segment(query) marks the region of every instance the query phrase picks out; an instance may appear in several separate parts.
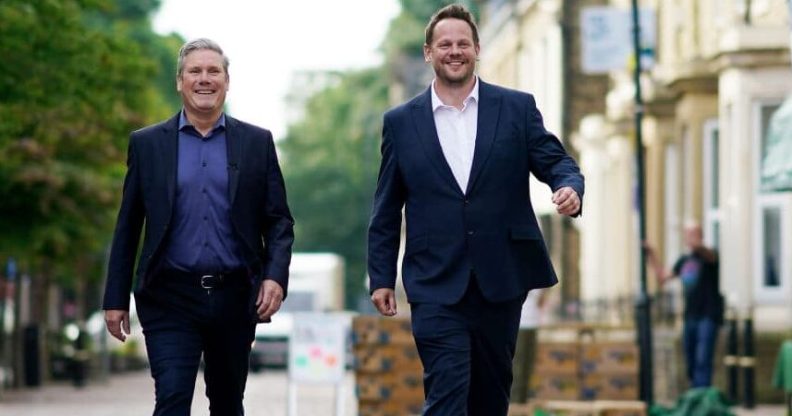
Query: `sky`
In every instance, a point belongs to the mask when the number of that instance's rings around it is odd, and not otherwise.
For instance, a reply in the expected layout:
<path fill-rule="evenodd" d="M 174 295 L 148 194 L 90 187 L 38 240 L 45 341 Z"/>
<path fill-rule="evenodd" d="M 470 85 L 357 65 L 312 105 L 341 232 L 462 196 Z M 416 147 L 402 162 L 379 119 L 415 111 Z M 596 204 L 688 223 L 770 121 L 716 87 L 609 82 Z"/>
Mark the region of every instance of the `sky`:
<path fill-rule="evenodd" d="M 270 129 L 277 140 L 286 134 L 286 116 L 283 100 L 288 91 L 293 71 L 305 70 L 342 70 L 375 66 L 383 61 L 378 48 L 386 33 L 390 20 L 399 13 L 398 0 L 163 0 L 161 8 L 154 18 L 154 31 L 163 34 L 176 32 L 186 39 L 208 37 L 219 43 L 230 60 L 230 88 L 227 99 L 229 113 L 239 119 Z"/>

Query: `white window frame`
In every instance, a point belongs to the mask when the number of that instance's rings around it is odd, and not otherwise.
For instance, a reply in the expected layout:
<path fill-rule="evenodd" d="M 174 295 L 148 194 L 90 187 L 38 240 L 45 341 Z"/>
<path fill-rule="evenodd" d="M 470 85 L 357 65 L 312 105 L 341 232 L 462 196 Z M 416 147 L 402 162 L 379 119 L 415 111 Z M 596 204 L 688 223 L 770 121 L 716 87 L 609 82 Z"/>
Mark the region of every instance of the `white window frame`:
<path fill-rule="evenodd" d="M 768 287 L 764 285 L 764 266 L 763 262 L 765 249 L 764 242 L 763 210 L 767 208 L 778 208 L 781 212 L 780 220 L 781 230 L 780 252 L 785 253 L 789 251 L 792 230 L 788 213 L 792 207 L 788 196 L 782 193 L 761 193 L 761 186 L 762 140 L 763 142 L 762 109 L 769 106 L 781 106 L 783 98 L 760 100 L 754 103 L 752 140 L 753 154 L 753 178 L 755 201 L 753 215 L 754 232 L 753 275 L 753 284 L 756 303 L 787 304 L 790 282 L 790 256 L 781 255 L 779 273 L 780 285 L 775 287 Z"/>
<path fill-rule="evenodd" d="M 719 237 L 720 233 L 716 235 L 715 230 L 721 223 L 721 201 L 717 201 L 718 205 L 713 207 L 714 197 L 713 193 L 714 185 L 720 186 L 720 172 L 714 172 L 718 180 L 713 177 L 713 166 L 715 162 L 720 160 L 720 149 L 721 147 L 719 129 L 719 121 L 717 117 L 706 120 L 703 126 L 703 185 L 703 194 L 704 198 L 703 213 L 703 226 L 705 246 L 719 248 L 720 244 Z M 718 154 L 713 154 L 714 149 L 718 149 Z M 719 197 L 721 194 L 720 189 L 717 190 Z M 717 139 L 717 147 L 714 148 Z"/>
<path fill-rule="evenodd" d="M 665 211 L 664 220 L 664 245 L 665 263 L 668 265 L 673 264 L 682 252 L 682 241 L 681 237 L 682 219 L 681 200 L 680 202 L 681 177 L 680 173 L 682 168 L 680 153 L 680 144 L 676 142 L 670 142 L 666 145 L 664 159 L 665 163 L 664 192 Z"/>

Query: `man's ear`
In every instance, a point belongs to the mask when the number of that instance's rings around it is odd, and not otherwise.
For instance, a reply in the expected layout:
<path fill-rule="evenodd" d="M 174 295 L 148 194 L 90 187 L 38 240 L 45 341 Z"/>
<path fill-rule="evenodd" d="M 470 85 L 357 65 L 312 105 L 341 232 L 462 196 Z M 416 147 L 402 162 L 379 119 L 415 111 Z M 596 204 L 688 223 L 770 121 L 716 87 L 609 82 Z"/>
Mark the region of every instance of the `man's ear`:
<path fill-rule="evenodd" d="M 425 44 L 424 43 L 423 48 L 424 58 L 426 63 L 432 62 L 431 61 L 431 48 L 429 45 Z"/>

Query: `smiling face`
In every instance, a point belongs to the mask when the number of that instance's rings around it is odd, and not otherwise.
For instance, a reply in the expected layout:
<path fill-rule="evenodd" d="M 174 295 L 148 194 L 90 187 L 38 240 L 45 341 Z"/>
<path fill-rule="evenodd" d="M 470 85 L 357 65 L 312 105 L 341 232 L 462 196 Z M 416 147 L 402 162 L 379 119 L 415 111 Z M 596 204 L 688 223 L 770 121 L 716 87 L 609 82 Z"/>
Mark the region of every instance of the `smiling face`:
<path fill-rule="evenodd" d="M 431 63 L 438 81 L 448 86 L 456 86 L 465 85 L 472 81 L 476 62 L 479 52 L 479 45 L 475 43 L 472 30 L 469 24 L 463 20 L 454 18 L 446 18 L 438 22 L 434 28 L 431 44 L 424 46 L 424 52 L 425 60 Z"/>
<path fill-rule="evenodd" d="M 185 57 L 182 71 L 177 78 L 177 89 L 181 94 L 185 110 L 189 114 L 218 117 L 222 111 L 229 84 L 229 77 L 223 66 L 223 57 L 217 52 L 207 49 L 199 49 L 190 53 Z"/>

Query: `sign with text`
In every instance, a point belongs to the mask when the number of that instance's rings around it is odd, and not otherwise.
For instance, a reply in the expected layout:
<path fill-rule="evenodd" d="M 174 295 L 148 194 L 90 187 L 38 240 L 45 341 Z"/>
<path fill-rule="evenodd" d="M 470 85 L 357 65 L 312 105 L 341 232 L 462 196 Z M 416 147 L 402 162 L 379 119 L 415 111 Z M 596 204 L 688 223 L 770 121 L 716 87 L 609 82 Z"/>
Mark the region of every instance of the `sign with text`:
<path fill-rule="evenodd" d="M 343 380 L 345 369 L 345 346 L 347 326 L 343 317 L 330 314 L 306 313 L 304 314 L 295 314 L 293 328 L 289 344 L 289 375 L 291 380 L 297 382 L 330 383 L 339 383 Z"/>
<path fill-rule="evenodd" d="M 627 9 L 603 6 L 585 7 L 581 14 L 582 56 L 582 68 L 585 73 L 593 74 L 628 68 L 629 63 L 634 51 L 632 32 L 633 28 L 631 11 Z M 655 12 L 650 9 L 641 8 L 639 13 L 641 48 L 641 63 L 643 69 L 648 69 L 653 65 L 656 42 L 656 33 Z"/>

